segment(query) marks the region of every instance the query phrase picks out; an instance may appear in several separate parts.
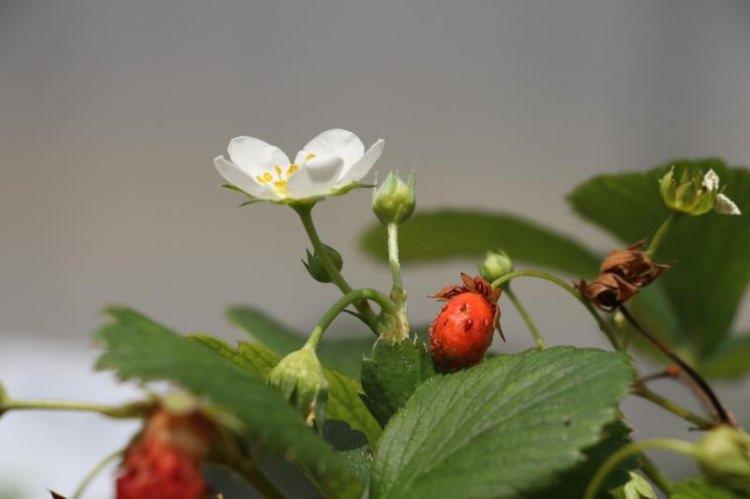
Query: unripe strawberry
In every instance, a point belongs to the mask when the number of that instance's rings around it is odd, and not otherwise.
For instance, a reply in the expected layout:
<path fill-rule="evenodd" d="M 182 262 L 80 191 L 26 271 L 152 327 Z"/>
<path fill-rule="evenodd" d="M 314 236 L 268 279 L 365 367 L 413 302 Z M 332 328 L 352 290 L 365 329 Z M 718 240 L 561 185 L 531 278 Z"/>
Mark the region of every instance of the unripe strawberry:
<path fill-rule="evenodd" d="M 151 415 L 141 436 L 128 448 L 116 486 L 117 499 L 202 499 L 208 496 L 208 488 L 201 472 L 201 461 L 208 450 L 213 434 L 213 424 L 198 412 L 181 415 L 173 414 L 164 409 L 158 409 Z"/>
<path fill-rule="evenodd" d="M 433 361 L 438 369 L 444 372 L 451 372 L 477 364 L 481 361 L 492 342 L 494 329 L 499 326 L 500 309 L 497 304 L 501 290 L 493 290 L 485 279 L 481 277 L 472 278 L 462 273 L 463 286 L 453 286 L 445 288 L 433 297 L 447 302 L 443 307 L 430 328 L 430 343 Z"/>

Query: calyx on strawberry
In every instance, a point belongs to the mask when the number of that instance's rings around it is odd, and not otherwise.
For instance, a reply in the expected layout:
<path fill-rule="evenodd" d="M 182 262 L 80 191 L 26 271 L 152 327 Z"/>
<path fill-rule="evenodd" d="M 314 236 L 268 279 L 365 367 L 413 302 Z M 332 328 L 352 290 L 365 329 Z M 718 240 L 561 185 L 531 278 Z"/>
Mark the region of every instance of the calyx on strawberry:
<path fill-rule="evenodd" d="M 201 472 L 201 461 L 208 451 L 214 434 L 214 424 L 198 411 L 187 414 L 174 414 L 160 407 L 150 415 L 143 432 L 127 449 L 121 471 L 116 484 L 117 499 L 202 499 L 208 497 L 209 490 Z"/>
<path fill-rule="evenodd" d="M 430 344 L 433 361 L 438 369 L 444 372 L 456 371 L 479 363 L 483 358 L 492 341 L 494 330 L 497 329 L 501 337 L 505 340 L 499 324 L 500 309 L 497 303 L 501 294 L 501 289 L 493 289 L 488 281 L 480 276 L 473 277 L 461 273 L 462 285 L 447 286 L 432 297 L 446 302 L 429 329 Z"/>

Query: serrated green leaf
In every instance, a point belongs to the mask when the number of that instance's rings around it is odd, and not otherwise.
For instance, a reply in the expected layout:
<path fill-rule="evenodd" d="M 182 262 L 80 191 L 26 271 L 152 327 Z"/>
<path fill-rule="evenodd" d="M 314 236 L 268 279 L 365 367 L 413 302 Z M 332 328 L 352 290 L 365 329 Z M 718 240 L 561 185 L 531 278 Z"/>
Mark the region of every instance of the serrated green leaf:
<path fill-rule="evenodd" d="M 562 271 L 572 275 L 583 276 L 595 273 L 599 263 L 599 257 L 579 243 L 570 238 L 536 223 L 514 215 L 473 210 L 444 209 L 418 213 L 405 223 L 399 235 L 400 258 L 403 263 L 437 261 L 452 258 L 482 258 L 487 250 L 501 249 L 507 252 L 515 262 L 524 262 Z M 361 246 L 368 254 L 387 262 L 387 242 L 385 229 L 380 225 L 373 224 L 361 237 Z"/>
<path fill-rule="evenodd" d="M 728 216 L 710 213 L 699 217 L 682 216 L 673 224 L 655 258 L 658 261 L 674 261 L 674 266 L 660 278 L 673 313 L 679 324 L 673 346 L 685 352 L 698 363 L 715 351 L 727 337 L 741 299 L 750 279 L 750 216 Z M 726 188 L 725 193 L 746 213 L 750 207 L 750 171 L 743 168 L 729 168 L 719 159 L 696 160 L 683 160 L 673 161 L 644 173 L 630 173 L 598 176 L 575 189 L 570 196 L 571 203 L 579 214 L 628 243 L 651 237 L 668 214 L 658 191 L 657 180 L 674 164 L 677 170 L 684 168 L 694 171 L 714 169 Z"/>
<path fill-rule="evenodd" d="M 234 306 L 227 311 L 230 321 L 251 335 L 255 339 L 263 344 L 279 355 L 285 355 L 301 347 L 304 343 L 306 338 L 303 334 L 288 327 L 259 309 L 245 306 Z M 358 377 L 363 356 L 370 352 L 375 339 L 369 332 L 362 329 L 362 337 L 334 339 L 324 338 L 318 348 L 318 354 L 324 366 L 339 370 L 352 377 Z"/>
<path fill-rule="evenodd" d="M 673 492 L 669 499 L 741 499 L 741 497 L 728 490 L 708 482 L 701 478 L 696 478 L 676 484 Z"/>
<path fill-rule="evenodd" d="M 374 463 L 370 489 L 372 499 L 395 498 L 483 498 L 488 497 L 521 498 L 550 485 L 556 476 L 579 465 L 583 459 L 582 451 L 599 441 L 602 429 L 618 417 L 617 404 L 634 379 L 635 373 L 625 355 L 593 349 L 556 347 L 543 351 L 531 351 L 495 357 L 467 370 L 450 375 L 434 376 L 419 386 L 404 408 L 391 419 L 381 439 Z"/>
<path fill-rule="evenodd" d="M 704 361 L 703 370 L 707 376 L 714 378 L 727 379 L 737 379 L 747 374 L 750 369 L 750 333 L 748 332 L 727 339 Z"/>
<path fill-rule="evenodd" d="M 648 481 L 639 474 L 634 472 L 629 472 L 629 481 L 613 492 L 614 498 L 617 499 L 659 499 Z"/>
<path fill-rule="evenodd" d="M 402 407 L 420 384 L 435 373 L 432 361 L 422 341 L 415 338 L 397 343 L 392 343 L 385 341 L 378 341 L 373 348 L 372 358 L 365 358 L 362 364 L 362 372 L 361 377 L 364 393 L 362 398 L 372 414 L 383 426 Z"/>
<path fill-rule="evenodd" d="M 631 429 L 621 420 L 617 420 L 608 425 L 602 430 L 600 440 L 594 445 L 583 450 L 584 458 L 582 462 L 567 472 L 557 475 L 553 484 L 545 489 L 537 491 L 531 495 L 531 499 L 546 499 L 550 497 L 557 499 L 579 499 L 583 497 L 587 486 L 606 459 L 620 448 L 632 441 L 629 436 Z M 625 484 L 629 479 L 628 473 L 638 467 L 637 457 L 633 457 L 622 462 L 608 475 L 597 496 L 598 499 L 612 499 L 609 491 Z"/>
<path fill-rule="evenodd" d="M 168 380 L 179 384 L 184 388 L 207 398 L 214 404 L 232 414 L 247 426 L 250 433 L 264 440 L 269 450 L 293 457 L 321 478 L 320 483 L 330 494 L 357 498 L 361 493 L 361 483 L 352 474 L 345 462 L 335 455 L 331 449 L 307 427 L 297 413 L 283 400 L 279 394 L 254 375 L 202 343 L 182 336 L 130 309 L 114 307 L 107 311 L 114 321 L 98 330 L 96 337 L 105 350 L 96 363 L 97 369 L 112 369 L 121 380 L 135 379 L 143 381 Z"/>
<path fill-rule="evenodd" d="M 336 453 L 345 459 L 353 471 L 366 486 L 369 482 L 370 473 L 372 461 L 372 454 L 369 447 L 367 437 L 359 431 L 353 429 L 343 421 L 331 420 L 327 420 L 324 427 L 323 433 L 324 439 L 338 452 Z"/>

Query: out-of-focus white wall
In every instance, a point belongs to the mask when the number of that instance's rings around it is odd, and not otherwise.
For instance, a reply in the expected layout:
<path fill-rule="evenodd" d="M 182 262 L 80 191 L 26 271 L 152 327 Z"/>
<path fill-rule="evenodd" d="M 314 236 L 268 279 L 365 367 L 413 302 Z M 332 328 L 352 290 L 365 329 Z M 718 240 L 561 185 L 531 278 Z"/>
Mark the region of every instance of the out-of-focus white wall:
<path fill-rule="evenodd" d="M 572 217 L 562 197 L 576 183 L 595 173 L 644 168 L 672 157 L 720 155 L 737 164 L 750 164 L 750 3 L 740 0 L 410 1 L 203 1 L 0 0 L 0 350 L 0 378 L 20 396 L 62 394 L 47 380 L 69 376 L 81 397 L 109 399 L 107 384 L 90 382 L 80 364 L 63 371 L 50 361 L 89 362 L 88 335 L 101 320 L 100 309 L 109 302 L 128 303 L 184 331 L 209 331 L 234 338 L 221 312 L 228 303 L 256 303 L 301 329 L 309 328 L 337 292 L 310 281 L 299 262 L 306 242 L 290 209 L 267 205 L 237 209 L 238 198 L 223 189 L 211 163 L 234 135 L 257 135 L 293 153 L 313 135 L 332 126 L 353 129 L 368 143 L 381 136 L 388 142 L 379 168 L 418 171 L 419 206 L 470 206 L 518 212 L 607 248 L 611 240 Z M 87 466 L 55 439 L 60 416 L 40 415 L 35 420 L 49 438 L 19 446 L 20 416 L 0 421 L 0 484 L 13 478 L 2 470 L 36 469 L 38 480 L 19 485 L 33 498 L 47 485 L 69 490 Z M 323 203 L 317 211 L 323 237 L 346 254 L 346 273 L 354 283 L 386 287 L 388 272 L 359 255 L 354 242 L 361 227 L 371 220 L 368 193 L 359 192 Z M 545 331 L 557 343 L 601 344 L 585 315 L 543 285 L 518 284 Z M 470 262 L 406 270 L 413 315 L 427 320 L 436 306 L 423 296 L 452 281 Z M 676 431 L 672 422 L 635 403 L 628 403 L 633 422 L 647 435 Z M 511 310 L 504 321 L 514 349 L 530 344 Z M 100 431 L 102 455 L 122 439 Z M 747 389 L 733 388 L 726 396 L 747 400 Z M 342 319 L 339 329 L 353 331 L 356 323 Z M 36 455 L 49 459 L 42 468 L 34 465 Z M 11 436 L 16 450 L 6 451 Z"/>

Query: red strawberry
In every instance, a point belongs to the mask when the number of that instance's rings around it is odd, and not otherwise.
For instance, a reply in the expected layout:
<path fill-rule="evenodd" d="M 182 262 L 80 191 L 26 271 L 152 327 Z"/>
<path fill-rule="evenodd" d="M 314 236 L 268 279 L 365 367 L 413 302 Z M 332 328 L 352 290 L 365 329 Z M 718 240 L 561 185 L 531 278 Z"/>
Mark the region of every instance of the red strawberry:
<path fill-rule="evenodd" d="M 212 433 L 212 424 L 198 413 L 190 415 L 175 415 L 163 410 L 157 410 L 149 419 L 142 435 L 127 451 L 120 475 L 117 480 L 117 499 L 201 499 L 207 497 L 208 489 L 200 470 L 201 460 L 207 451 Z"/>
<path fill-rule="evenodd" d="M 493 290 L 488 281 L 481 277 L 472 278 L 462 273 L 463 286 L 451 286 L 443 289 L 433 297 L 447 301 L 430 328 L 430 342 L 433 361 L 439 370 L 448 373 L 480 363 L 491 343 L 495 327 L 499 327 L 500 310 L 497 304 L 501 290 Z"/>

